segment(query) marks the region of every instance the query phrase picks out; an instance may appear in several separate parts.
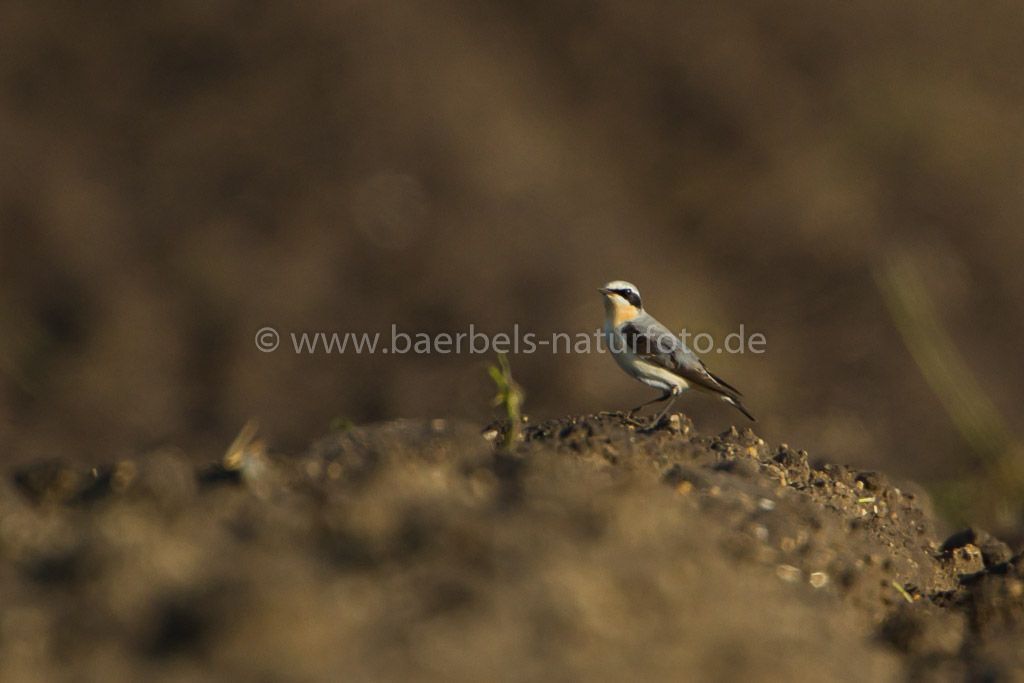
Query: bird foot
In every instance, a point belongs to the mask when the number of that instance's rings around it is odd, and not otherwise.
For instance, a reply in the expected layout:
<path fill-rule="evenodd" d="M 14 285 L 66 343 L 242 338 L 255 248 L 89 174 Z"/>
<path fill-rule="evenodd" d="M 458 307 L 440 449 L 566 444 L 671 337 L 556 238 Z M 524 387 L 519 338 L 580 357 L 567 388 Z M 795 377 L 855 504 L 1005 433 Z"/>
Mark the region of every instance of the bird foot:
<path fill-rule="evenodd" d="M 621 422 L 626 425 L 641 429 L 646 427 L 646 420 L 643 418 L 634 418 L 634 411 L 630 411 L 624 414 L 620 412 Z"/>
<path fill-rule="evenodd" d="M 644 433 L 652 433 L 664 428 L 673 428 L 673 419 L 674 414 L 659 414 L 648 419 L 643 430 Z"/>

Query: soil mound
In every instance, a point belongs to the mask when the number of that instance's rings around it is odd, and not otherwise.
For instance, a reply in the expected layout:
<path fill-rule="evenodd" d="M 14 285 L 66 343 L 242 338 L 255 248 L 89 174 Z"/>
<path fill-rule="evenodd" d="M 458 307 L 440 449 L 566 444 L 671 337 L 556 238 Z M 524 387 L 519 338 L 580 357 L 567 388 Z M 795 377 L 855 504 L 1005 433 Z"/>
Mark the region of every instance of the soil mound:
<path fill-rule="evenodd" d="M 704 437 L 679 415 L 656 428 L 617 413 L 565 418 L 526 427 L 513 451 L 496 448 L 503 425 L 486 428 L 446 420 L 388 422 L 336 432 L 299 455 L 268 455 L 257 441 L 243 441 L 220 463 L 197 470 L 185 454 L 167 449 L 97 470 L 46 462 L 12 473 L 0 488 L 0 674 L 2 680 L 339 680 L 362 681 L 756 680 L 760 681 L 1017 680 L 1024 668 L 1024 557 L 982 531 L 968 530 L 942 540 L 922 496 L 895 487 L 881 474 L 812 463 L 805 452 L 767 444 L 749 429 Z"/>

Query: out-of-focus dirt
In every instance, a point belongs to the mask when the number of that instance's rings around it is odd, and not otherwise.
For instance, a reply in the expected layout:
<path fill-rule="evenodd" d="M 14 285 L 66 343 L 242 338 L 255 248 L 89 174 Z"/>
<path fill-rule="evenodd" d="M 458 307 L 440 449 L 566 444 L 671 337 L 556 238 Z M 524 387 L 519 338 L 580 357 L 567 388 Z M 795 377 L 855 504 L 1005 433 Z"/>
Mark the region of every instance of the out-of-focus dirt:
<path fill-rule="evenodd" d="M 0 485 L 0 679 L 7 681 L 104 680 L 387 681 L 739 680 L 784 681 L 1018 680 L 1024 669 L 1024 556 L 980 531 L 967 531 L 941 540 L 924 499 L 890 484 L 882 474 L 812 463 L 805 452 L 767 444 L 748 429 L 703 438 L 684 417 L 650 431 L 614 413 L 562 419 L 527 427 L 513 453 L 495 449 L 500 424 L 487 429 L 452 421 L 396 421 L 336 432 L 300 455 L 267 455 L 257 442 L 236 450 L 224 462 L 196 471 L 186 454 L 165 449 L 96 470 L 55 463 L 19 468 Z"/>

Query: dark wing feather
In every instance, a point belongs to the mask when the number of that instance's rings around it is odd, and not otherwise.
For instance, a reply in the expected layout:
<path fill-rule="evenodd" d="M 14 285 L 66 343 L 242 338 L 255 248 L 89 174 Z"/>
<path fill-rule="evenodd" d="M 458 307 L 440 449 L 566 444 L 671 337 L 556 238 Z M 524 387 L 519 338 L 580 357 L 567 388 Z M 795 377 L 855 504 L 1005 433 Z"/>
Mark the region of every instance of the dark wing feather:
<path fill-rule="evenodd" d="M 621 330 L 627 348 L 639 356 L 650 359 L 656 358 L 660 355 L 656 346 L 656 342 L 645 332 L 632 323 L 626 323 Z"/>
<path fill-rule="evenodd" d="M 666 329 L 659 325 L 651 324 L 641 327 L 629 321 L 623 326 L 621 331 L 627 346 L 632 352 L 649 361 L 675 373 L 687 380 L 714 392 L 729 396 L 741 396 L 738 391 L 708 371 L 704 363 L 684 346 L 681 340 Z"/>
<path fill-rule="evenodd" d="M 740 391 L 709 371 L 703 361 L 685 347 L 682 341 L 662 326 L 653 321 L 642 328 L 631 322 L 625 324 L 621 331 L 627 346 L 632 352 L 648 361 L 673 372 L 690 383 L 722 396 L 752 420 L 756 420 L 739 400 L 742 395 Z"/>
<path fill-rule="evenodd" d="M 718 376 L 710 372 L 706 367 L 702 360 L 700 365 L 704 366 L 704 370 L 712 379 L 718 383 L 731 391 L 738 397 L 743 395 L 740 391 L 731 385 L 726 382 Z"/>
<path fill-rule="evenodd" d="M 731 386 L 709 372 L 702 361 L 695 357 L 691 358 L 682 358 L 678 359 L 676 367 L 670 368 L 675 372 L 688 381 L 716 393 L 735 399 L 740 397 L 740 393 Z"/>

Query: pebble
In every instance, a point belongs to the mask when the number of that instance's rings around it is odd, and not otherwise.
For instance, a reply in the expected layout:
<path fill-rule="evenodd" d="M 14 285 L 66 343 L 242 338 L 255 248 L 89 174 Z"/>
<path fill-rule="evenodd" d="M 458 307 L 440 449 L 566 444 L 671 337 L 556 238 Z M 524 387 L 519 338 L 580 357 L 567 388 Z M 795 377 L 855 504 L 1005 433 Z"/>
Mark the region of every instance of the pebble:
<path fill-rule="evenodd" d="M 787 564 L 781 564 L 776 567 L 776 574 L 780 579 L 789 583 L 795 583 L 799 581 L 800 577 L 800 570 L 795 566 Z"/>

